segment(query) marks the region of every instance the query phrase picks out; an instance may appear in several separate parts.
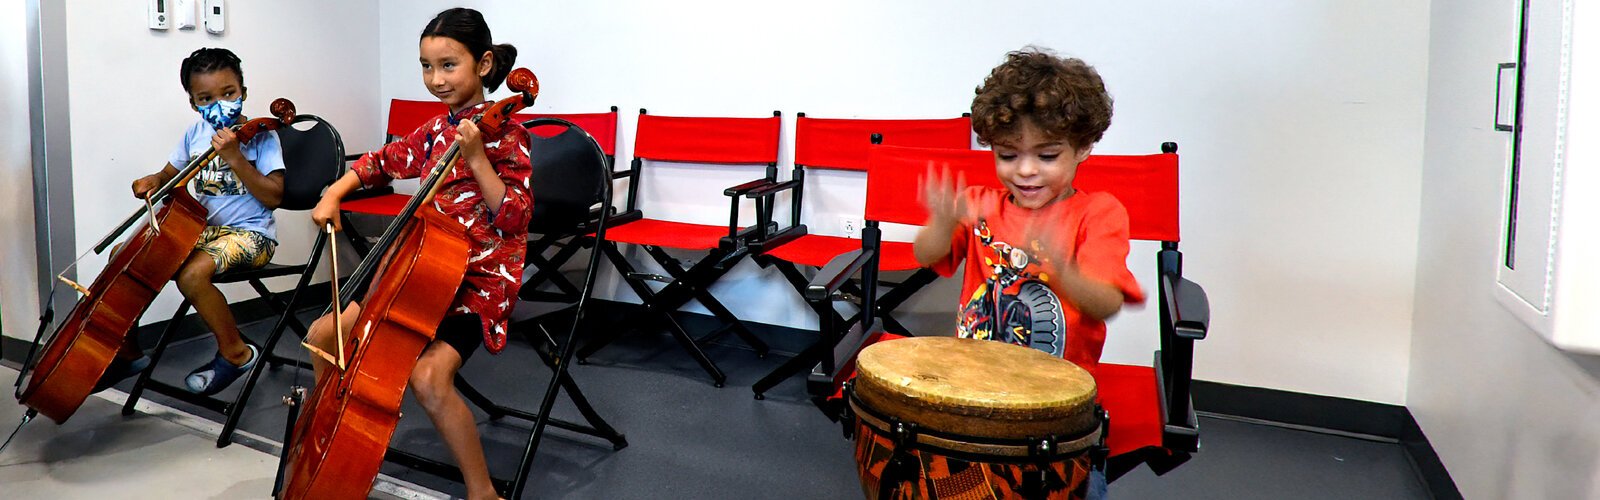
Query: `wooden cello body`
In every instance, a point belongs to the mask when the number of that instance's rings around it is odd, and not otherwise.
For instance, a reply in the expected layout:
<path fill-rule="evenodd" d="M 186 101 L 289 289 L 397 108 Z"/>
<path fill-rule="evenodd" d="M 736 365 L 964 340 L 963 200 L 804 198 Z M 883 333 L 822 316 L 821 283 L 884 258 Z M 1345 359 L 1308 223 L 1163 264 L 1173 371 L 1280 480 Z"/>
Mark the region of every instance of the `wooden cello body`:
<path fill-rule="evenodd" d="M 320 375 L 310 396 L 306 399 L 292 435 L 283 452 L 283 481 L 277 497 L 285 499 L 325 499 L 366 498 L 378 473 L 399 417 L 400 404 L 413 368 L 447 312 L 462 281 L 469 257 L 466 230 L 460 223 L 438 212 L 430 203 L 434 193 L 459 155 L 458 144 L 452 144 L 409 202 L 340 291 L 339 306 L 329 312 L 342 311 L 366 279 L 374 275 L 359 316 L 351 328 L 349 344 L 337 347 L 348 362 L 344 369 L 329 369 Z M 511 114 L 533 103 L 539 86 L 531 70 L 519 68 L 507 75 L 506 87 L 521 94 L 498 102 L 476 118 L 481 129 L 490 130 L 517 125 L 508 121 Z"/>
<path fill-rule="evenodd" d="M 386 265 L 372 286 L 351 332 L 354 341 L 346 347 L 347 370 L 325 370 L 304 405 L 292 448 L 288 448 L 288 464 L 281 498 L 366 498 L 398 421 L 401 402 L 411 372 L 449 306 L 464 275 L 469 250 L 463 226 L 430 207 L 420 210 L 386 255 Z"/>
<path fill-rule="evenodd" d="M 182 186 L 216 155 L 215 151 L 209 150 L 190 162 L 169 182 L 149 195 L 151 203 L 165 202 L 143 226 L 110 256 L 109 261 L 73 309 L 48 340 L 36 362 L 25 363 L 26 373 L 19 376 L 27 382 L 19 385 L 16 394 L 20 403 L 62 424 L 74 414 L 109 367 L 115 355 L 136 323 L 165 285 L 174 276 L 193 249 L 206 225 L 207 211 Z M 250 141 L 256 134 L 275 129 L 294 120 L 295 110 L 291 101 L 279 98 L 270 105 L 273 117 L 253 119 L 238 127 L 235 133 L 241 143 Z M 125 230 L 140 220 L 148 207 L 142 207 L 99 243 L 94 250 L 103 251 Z"/>
<path fill-rule="evenodd" d="M 110 364 L 134 324 L 177 271 L 198 240 L 206 224 L 207 211 L 191 196 L 181 188 L 170 195 L 167 204 L 158 210 L 155 217 L 161 230 L 158 234 L 146 224 L 121 248 L 112 254 L 107 265 L 89 288 L 89 294 L 79 301 L 43 352 L 19 394 L 19 402 L 63 424 L 81 405 Z"/>

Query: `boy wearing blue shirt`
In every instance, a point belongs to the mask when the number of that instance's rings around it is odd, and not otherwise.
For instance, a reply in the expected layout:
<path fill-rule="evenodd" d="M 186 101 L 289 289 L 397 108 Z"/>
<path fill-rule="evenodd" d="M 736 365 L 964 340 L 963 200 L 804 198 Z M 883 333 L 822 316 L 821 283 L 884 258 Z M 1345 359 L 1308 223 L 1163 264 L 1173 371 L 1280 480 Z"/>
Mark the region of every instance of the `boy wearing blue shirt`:
<path fill-rule="evenodd" d="M 174 278 L 180 291 L 216 336 L 218 351 L 213 360 L 189 373 L 184 382 L 190 391 L 207 396 L 221 391 L 252 367 L 260 356 L 258 348 L 243 341 L 225 297 L 211 281 L 213 276 L 226 271 L 259 268 L 269 262 L 276 245 L 273 211 L 282 199 L 284 167 L 281 146 L 275 131 L 258 134 L 249 143 L 240 144 L 230 127 L 245 121 L 240 112 L 246 95 L 239 58 L 227 49 L 203 48 L 192 53 L 181 65 L 180 77 L 191 107 L 202 116 L 188 128 L 160 171 L 137 179 L 131 187 L 135 197 L 143 198 L 178 174 L 178 168 L 213 148 L 218 154 L 211 162 L 201 167 L 192 183 L 199 202 L 208 210 L 207 227 Z M 141 371 L 149 363 L 130 336 L 99 385 L 104 388 Z"/>

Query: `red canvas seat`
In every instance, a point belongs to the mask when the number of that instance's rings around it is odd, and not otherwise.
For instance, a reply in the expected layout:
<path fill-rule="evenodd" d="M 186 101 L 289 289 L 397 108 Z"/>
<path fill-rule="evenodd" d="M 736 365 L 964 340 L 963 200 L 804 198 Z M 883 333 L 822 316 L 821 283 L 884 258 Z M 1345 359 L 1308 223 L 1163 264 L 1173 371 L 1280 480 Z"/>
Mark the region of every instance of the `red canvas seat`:
<path fill-rule="evenodd" d="M 718 247 L 723 239 L 728 236 L 728 227 L 648 219 L 642 219 L 612 228 L 608 234 L 609 241 L 642 245 L 651 245 L 684 250 L 710 250 Z"/>
<path fill-rule="evenodd" d="M 681 117 L 651 115 L 641 109 L 635 134 L 634 159 L 629 170 L 614 173 L 630 180 L 626 207 L 613 220 L 614 225 L 598 245 L 621 274 L 625 282 L 644 301 L 645 314 L 630 315 L 625 325 L 605 329 L 578 352 L 579 361 L 586 360 L 614 339 L 647 324 L 663 324 L 720 388 L 727 378 L 698 345 L 706 339 L 730 330 L 764 357 L 768 347 L 708 291 L 711 285 L 749 254 L 748 241 L 766 237 L 767 226 L 747 227 L 738 220 L 739 200 L 748 197 L 754 200 L 758 216 L 771 211 L 773 195 L 751 195 L 752 190 L 776 183 L 776 166 L 781 125 L 779 112 L 765 118 Z M 727 224 L 679 222 L 648 218 L 636 205 L 644 166 L 660 163 L 688 163 L 722 165 L 734 168 L 764 167 L 764 175 L 756 180 L 721 190 L 732 202 Z M 690 300 L 699 302 L 723 322 L 724 327 L 700 340 L 692 337 L 671 315 Z M 617 247 L 618 242 L 639 245 L 653 261 L 667 272 L 667 277 L 639 272 Z M 704 252 L 690 268 L 685 269 L 665 249 Z M 657 291 L 646 284 L 650 281 L 665 281 L 666 286 Z M 684 192 L 682 196 L 706 196 L 701 192 Z"/>
<path fill-rule="evenodd" d="M 1156 290 L 1154 299 L 1160 313 L 1160 346 L 1152 367 L 1101 363 L 1096 372 L 1099 401 L 1109 417 L 1107 472 L 1111 479 L 1145 463 L 1160 475 L 1187 460 L 1198 448 L 1198 426 L 1189 392 L 1194 341 L 1203 339 L 1208 331 L 1209 307 L 1203 289 L 1182 277 L 1182 256 L 1178 249 L 1178 158 L 1175 144 L 1165 143 L 1159 155 L 1093 155 L 1078 167 L 1073 187 L 1086 192 L 1107 192 L 1117 197 L 1128 210 L 1131 238 L 1161 242 L 1157 256 L 1158 282 L 1144 285 Z M 917 150 L 909 148 L 876 147 L 871 151 L 868 197 L 891 194 L 874 186 L 916 185 L 919 173 L 911 169 L 928 162 L 956 164 L 966 156 L 968 183 L 980 184 L 995 182 L 991 159 L 983 152 Z M 842 406 L 837 400 L 840 384 L 853 375 L 853 355 L 866 345 L 899 336 L 875 330 L 868 324 L 854 328 L 843 337 L 833 354 L 815 367 L 808 379 L 808 389 L 827 412 L 838 412 Z M 805 295 L 818 307 L 831 307 L 843 274 L 861 273 L 864 283 L 873 283 L 867 277 L 876 271 L 863 255 L 839 257 L 812 281 Z M 895 205 L 899 220 L 916 220 L 922 216 L 919 206 Z M 976 164 L 986 161 L 991 163 L 986 175 Z M 882 177 L 874 177 L 881 167 L 886 171 Z M 881 178 L 891 182 L 874 184 Z"/>

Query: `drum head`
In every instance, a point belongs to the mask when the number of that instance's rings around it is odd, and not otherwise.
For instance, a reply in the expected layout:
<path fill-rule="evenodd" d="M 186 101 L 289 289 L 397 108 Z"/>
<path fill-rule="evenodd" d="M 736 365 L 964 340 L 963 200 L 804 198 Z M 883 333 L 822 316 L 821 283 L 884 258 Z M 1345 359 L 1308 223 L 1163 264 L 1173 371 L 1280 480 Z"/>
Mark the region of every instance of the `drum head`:
<path fill-rule="evenodd" d="M 1025 438 L 1078 434 L 1091 429 L 1097 424 L 1094 413 L 1095 382 L 1089 373 L 1069 361 L 1032 349 L 1000 342 L 944 337 L 918 337 L 878 343 L 863 350 L 857 360 L 858 374 L 853 389 L 862 404 L 879 413 L 933 430 L 958 435 L 992 438 Z"/>

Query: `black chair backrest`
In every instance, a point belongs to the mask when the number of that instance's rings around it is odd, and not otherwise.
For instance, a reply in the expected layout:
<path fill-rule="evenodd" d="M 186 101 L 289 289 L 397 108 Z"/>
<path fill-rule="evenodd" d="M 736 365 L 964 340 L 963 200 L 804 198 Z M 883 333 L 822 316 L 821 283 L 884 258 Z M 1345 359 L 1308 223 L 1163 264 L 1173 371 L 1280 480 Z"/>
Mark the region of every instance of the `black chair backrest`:
<path fill-rule="evenodd" d="M 344 167 L 344 148 L 338 132 L 331 124 L 314 115 L 298 115 L 293 125 L 276 130 L 283 150 L 283 160 L 286 167 L 284 179 L 284 196 L 278 208 L 289 210 L 308 210 L 314 208 L 321 198 L 324 189 L 342 175 Z M 303 128 L 307 122 L 311 123 L 310 128 Z"/>
<path fill-rule="evenodd" d="M 560 133 L 547 137 L 529 133 L 530 142 L 529 151 L 531 170 L 530 180 L 533 202 L 529 231 L 536 234 L 565 234 L 575 232 L 592 225 L 597 217 L 596 209 L 609 206 L 608 191 L 611 181 L 605 155 L 599 144 L 586 132 L 576 125 L 559 118 L 544 117 L 523 122 L 524 128 L 559 127 L 565 128 Z"/>

